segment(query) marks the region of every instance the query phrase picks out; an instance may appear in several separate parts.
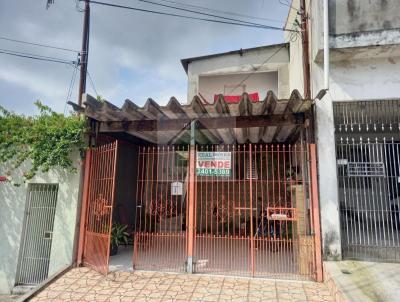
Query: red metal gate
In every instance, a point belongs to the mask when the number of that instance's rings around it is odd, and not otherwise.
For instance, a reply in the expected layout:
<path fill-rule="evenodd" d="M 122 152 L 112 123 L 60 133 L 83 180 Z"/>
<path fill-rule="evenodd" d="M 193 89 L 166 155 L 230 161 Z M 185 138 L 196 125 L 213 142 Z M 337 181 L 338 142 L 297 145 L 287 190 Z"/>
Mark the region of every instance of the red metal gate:
<path fill-rule="evenodd" d="M 189 147 L 142 147 L 139 156 L 137 210 L 137 225 L 135 235 L 134 258 L 133 262 L 136 269 L 147 269 L 177 271 L 191 270 L 190 262 L 193 258 L 193 272 L 254 276 L 269 276 L 287 278 L 322 280 L 322 266 L 320 250 L 320 238 L 315 146 L 302 144 L 284 145 L 248 144 L 244 145 L 199 146 L 189 152 Z M 196 158 L 200 152 L 226 152 L 231 162 L 231 171 L 229 175 L 196 176 Z"/>
<path fill-rule="evenodd" d="M 189 153 L 187 147 L 141 147 L 139 151 L 138 166 L 136 228 L 134 235 L 134 246 L 133 265 L 135 269 L 178 271 L 186 271 L 185 264 L 187 258 L 186 247 L 186 226 L 188 190 L 188 171 Z"/>
<path fill-rule="evenodd" d="M 308 145 L 276 145 L 248 144 L 244 145 L 199 146 L 197 152 L 226 152 L 231 158 L 232 166 L 230 175 L 196 176 L 196 183 L 195 256 L 195 272 L 253 276 L 266 276 L 301 279 L 321 279 L 317 274 L 317 264 L 315 243 L 316 233 L 312 208 L 317 201 L 313 199 L 310 162 L 313 160 Z"/>
<path fill-rule="evenodd" d="M 86 216 L 84 228 L 85 232 L 83 250 L 83 263 L 97 271 L 103 274 L 107 274 L 108 272 L 112 215 L 114 201 L 115 189 L 116 163 L 117 159 L 118 141 L 112 142 L 89 150 L 87 158 L 87 169 L 85 177 L 86 188 L 84 194 L 85 194 L 83 202 L 84 206 L 82 211 Z"/>

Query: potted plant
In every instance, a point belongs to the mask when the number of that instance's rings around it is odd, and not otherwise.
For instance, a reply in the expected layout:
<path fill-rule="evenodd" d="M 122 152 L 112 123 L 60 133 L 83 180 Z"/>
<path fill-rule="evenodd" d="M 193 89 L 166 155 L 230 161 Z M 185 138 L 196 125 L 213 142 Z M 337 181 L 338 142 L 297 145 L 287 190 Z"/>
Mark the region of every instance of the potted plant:
<path fill-rule="evenodd" d="M 117 222 L 113 223 L 111 233 L 110 252 L 110 256 L 116 255 L 118 252 L 118 246 L 122 244 L 128 244 L 129 233 L 127 231 L 128 226 Z"/>

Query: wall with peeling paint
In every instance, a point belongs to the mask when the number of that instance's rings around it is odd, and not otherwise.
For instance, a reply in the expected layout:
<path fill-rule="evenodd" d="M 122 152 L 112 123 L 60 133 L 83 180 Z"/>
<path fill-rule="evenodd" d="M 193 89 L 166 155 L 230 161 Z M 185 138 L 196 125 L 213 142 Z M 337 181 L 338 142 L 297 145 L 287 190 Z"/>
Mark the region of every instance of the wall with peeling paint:
<path fill-rule="evenodd" d="M 393 29 L 400 28 L 400 1 L 396 0 L 338 0 L 334 1 L 330 1 L 329 7 L 330 11 L 330 33 L 333 35 L 349 34 L 353 33 Z"/>

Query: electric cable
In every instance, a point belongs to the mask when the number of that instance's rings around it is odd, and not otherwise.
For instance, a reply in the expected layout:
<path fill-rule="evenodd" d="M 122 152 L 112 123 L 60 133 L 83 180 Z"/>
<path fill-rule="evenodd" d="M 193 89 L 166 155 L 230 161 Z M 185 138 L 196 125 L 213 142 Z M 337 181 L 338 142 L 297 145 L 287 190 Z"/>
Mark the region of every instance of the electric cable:
<path fill-rule="evenodd" d="M 196 20 L 209 22 L 225 24 L 247 27 L 265 29 L 285 31 L 293 31 L 291 30 L 272 26 L 264 25 L 260 26 L 244 23 L 232 22 L 214 19 L 209 19 L 177 14 L 145 9 L 129 6 L 115 4 L 103 2 L 91 0 L 88 1 L 91 3 L 105 6 L 118 8 L 130 10 L 143 12 L 161 15 L 176 17 L 186 19 Z"/>
<path fill-rule="evenodd" d="M 68 65 L 74 64 L 77 62 L 75 61 L 70 61 L 57 58 L 50 57 L 20 52 L 13 51 L 2 49 L 0 49 L 0 54 L 4 54 L 14 56 L 20 57 L 37 60 L 50 62 L 67 64 Z"/>
<path fill-rule="evenodd" d="M 79 53 L 79 51 L 67 48 L 58 47 L 50 45 L 37 43 L 20 40 L 8 38 L 9 37 L 0 37 L 1 40 L 4 40 L 12 42 L 24 44 L 36 46 L 41 47 L 49 48 L 54 49 L 67 51 L 72 52 Z"/>
<path fill-rule="evenodd" d="M 72 93 L 75 83 L 77 73 L 78 69 L 78 64 L 74 65 L 73 66 L 73 72 L 69 87 L 65 104 L 64 109 L 64 116 L 66 113 L 66 111 L 68 103 L 71 99 Z"/>
<path fill-rule="evenodd" d="M 187 4 L 182 2 L 167 0 L 159 0 L 159 1 L 180 5 L 185 7 L 189 7 L 199 9 L 216 13 L 219 13 L 227 15 L 237 16 L 251 19 L 255 19 L 267 21 L 274 22 L 281 24 L 285 22 L 284 20 L 280 20 L 269 18 L 260 17 L 237 13 L 228 11 L 213 9 L 202 6 L 191 4 Z"/>
<path fill-rule="evenodd" d="M 237 22 L 249 24 L 257 26 L 266 26 L 268 25 L 256 23 L 238 19 L 233 18 L 225 17 L 218 15 L 201 12 L 195 10 L 187 9 L 169 5 L 163 4 L 148 0 L 135 0 L 137 1 L 154 5 L 173 9 L 187 12 L 206 16 L 218 18 L 235 22 Z"/>
<path fill-rule="evenodd" d="M 88 70 L 87 69 L 87 74 L 92 88 L 96 94 L 96 96 L 100 96 L 99 95 L 96 89 L 92 78 Z"/>

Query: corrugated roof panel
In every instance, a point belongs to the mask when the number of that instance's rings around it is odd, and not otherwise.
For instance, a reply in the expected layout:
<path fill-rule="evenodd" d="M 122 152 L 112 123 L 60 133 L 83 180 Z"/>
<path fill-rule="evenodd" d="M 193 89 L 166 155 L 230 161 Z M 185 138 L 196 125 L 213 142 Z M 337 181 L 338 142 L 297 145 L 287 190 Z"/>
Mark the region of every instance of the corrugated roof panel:
<path fill-rule="evenodd" d="M 126 128 L 125 132 L 153 143 L 162 144 L 170 144 L 190 139 L 189 131 L 182 126 L 181 130 L 176 130 L 167 131 L 157 126 L 159 121 L 168 120 L 172 121 L 182 119 L 191 119 L 214 118 L 263 116 L 286 115 L 305 112 L 310 109 L 312 101 L 303 99 L 299 92 L 294 90 L 289 99 L 278 100 L 272 91 L 268 92 L 265 100 L 258 102 L 251 102 L 246 92 L 242 95 L 239 103 L 235 104 L 225 102 L 224 98 L 221 94 L 213 104 L 206 104 L 197 96 L 188 104 L 180 104 L 178 100 L 172 97 L 166 106 L 161 106 L 150 98 L 142 108 L 138 106 L 130 100 L 126 100 L 123 106 L 119 108 L 106 101 L 99 101 L 89 95 L 85 95 L 84 101 L 85 109 L 74 105 L 76 110 L 84 111 L 86 116 L 105 125 L 115 122 L 123 122 L 154 121 L 155 125 L 154 131 L 133 131 Z M 295 132 L 299 125 L 290 125 L 286 123 L 280 126 L 236 128 L 204 129 L 198 130 L 198 142 L 214 144 L 229 143 L 263 142 L 267 143 L 274 142 L 283 142 Z M 101 130 L 108 127 L 100 127 Z"/>

